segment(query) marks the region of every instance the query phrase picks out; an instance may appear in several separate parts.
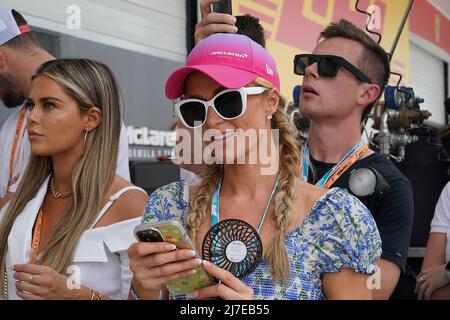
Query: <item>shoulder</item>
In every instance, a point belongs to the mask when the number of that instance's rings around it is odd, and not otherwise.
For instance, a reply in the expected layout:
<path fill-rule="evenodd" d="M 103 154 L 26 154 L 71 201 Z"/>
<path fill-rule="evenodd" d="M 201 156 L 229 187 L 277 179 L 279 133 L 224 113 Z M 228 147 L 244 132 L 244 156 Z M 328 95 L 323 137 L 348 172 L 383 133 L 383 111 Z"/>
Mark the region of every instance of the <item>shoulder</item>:
<path fill-rule="evenodd" d="M 301 195 L 299 200 L 306 204 L 306 205 L 310 210 L 327 212 L 334 215 L 341 213 L 349 214 L 356 210 L 365 213 L 363 215 L 370 214 L 364 205 L 355 197 L 348 193 L 348 191 L 342 188 L 333 188 L 328 190 L 317 186 L 302 182 L 299 182 L 296 187 L 296 192 Z"/>
<path fill-rule="evenodd" d="M 378 231 L 374 219 L 369 211 L 360 200 L 348 193 L 348 191 L 342 188 L 333 188 L 329 190 L 301 182 L 296 187 L 301 196 L 296 201 L 297 207 L 301 206 L 300 202 L 303 201 L 308 214 L 305 218 L 310 226 L 310 227 L 315 228 L 329 227 L 333 225 L 337 228 L 343 228 L 344 233 L 348 230 L 350 232 L 356 228 L 362 228 L 366 231 L 372 230 L 378 235 Z"/>
<path fill-rule="evenodd" d="M 379 215 L 383 215 L 383 211 L 390 216 L 394 215 L 401 217 L 412 217 L 413 211 L 413 189 L 410 182 L 391 161 L 387 159 L 383 156 L 377 153 L 375 153 L 367 158 L 358 161 L 356 168 L 363 166 L 369 166 L 376 170 L 386 181 L 389 186 L 389 190 L 379 200 L 379 206 L 374 215 L 377 220 Z"/>
<path fill-rule="evenodd" d="M 349 267 L 360 273 L 369 274 L 373 273 L 375 269 L 373 262 L 377 261 L 381 255 L 381 238 L 375 222 L 372 216 L 366 207 L 355 197 L 349 194 L 345 189 L 339 188 L 333 188 L 323 193 L 313 206 L 308 215 L 303 226 L 304 233 L 308 235 L 314 244 L 314 248 L 319 249 L 317 254 L 321 257 L 324 272 L 337 272 L 344 267 Z"/>
<path fill-rule="evenodd" d="M 348 191 L 342 188 L 333 188 L 329 190 L 322 189 L 316 192 L 315 197 L 310 201 L 315 201 L 310 210 L 308 217 L 308 223 L 312 229 L 330 232 L 334 232 L 347 239 L 354 239 L 351 241 L 356 241 L 355 237 L 355 233 L 378 242 L 379 238 L 379 233 L 375 222 L 370 212 L 360 200 L 348 193 Z"/>
<path fill-rule="evenodd" d="M 380 154 L 376 153 L 358 163 L 358 167 L 365 166 L 369 166 L 378 171 L 380 175 L 384 178 L 389 186 L 389 190 L 378 200 L 379 204 L 377 209 L 373 212 L 375 219 L 381 223 L 381 219 L 385 216 L 388 221 L 392 221 L 393 217 L 397 217 L 405 222 L 406 221 L 412 220 L 414 203 L 413 196 L 413 189 L 410 182 L 391 161 Z"/>
<path fill-rule="evenodd" d="M 327 190 L 323 188 L 304 182 L 298 179 L 295 187 L 295 203 L 296 207 L 301 206 L 308 210 L 312 208 L 327 192 Z"/>
<path fill-rule="evenodd" d="M 441 193 L 440 198 L 444 201 L 448 202 L 450 199 L 450 182 L 448 182 L 443 189 Z"/>
<path fill-rule="evenodd" d="M 356 167 L 365 166 L 365 165 L 370 166 L 379 172 L 386 180 L 391 186 L 393 185 L 401 187 L 407 190 L 413 190 L 410 181 L 406 177 L 390 160 L 386 158 L 382 155 L 378 153 L 374 153 L 366 158 L 359 160 Z"/>
<path fill-rule="evenodd" d="M 439 199 L 436 205 L 435 210 L 434 217 L 432 222 L 432 226 L 439 225 L 448 225 L 448 221 L 449 219 L 450 221 L 450 182 L 446 184 L 439 197 Z M 447 221 L 445 224 L 443 221 Z"/>
<path fill-rule="evenodd" d="M 112 224 L 123 221 L 137 218 L 141 216 L 146 204 L 148 200 L 148 195 L 141 190 L 133 189 L 126 191 L 116 198 L 111 206 L 99 222 L 99 226 L 103 226 Z M 128 187 L 133 187 L 134 185 L 122 178 L 116 175 L 110 188 L 107 193 L 104 206 L 110 198 L 122 190 Z"/>

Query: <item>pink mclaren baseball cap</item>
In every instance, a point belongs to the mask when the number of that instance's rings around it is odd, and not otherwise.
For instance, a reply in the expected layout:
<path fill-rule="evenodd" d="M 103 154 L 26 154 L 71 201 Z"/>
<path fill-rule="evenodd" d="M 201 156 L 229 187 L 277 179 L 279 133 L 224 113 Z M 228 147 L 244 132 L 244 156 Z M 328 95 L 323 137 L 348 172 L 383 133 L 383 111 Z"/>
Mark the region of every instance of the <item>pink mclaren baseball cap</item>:
<path fill-rule="evenodd" d="M 18 26 L 13 16 L 11 8 L 4 7 L 0 7 L 0 45 L 2 45 L 19 35 L 31 31 L 31 28 L 27 25 Z"/>
<path fill-rule="evenodd" d="M 205 74 L 217 82 L 224 87 L 230 89 L 236 89 L 247 85 L 253 81 L 259 76 L 267 80 L 280 90 L 280 81 L 275 62 L 273 58 L 268 51 L 245 35 L 218 33 L 201 40 L 188 56 L 185 66 L 173 72 L 169 77 L 166 83 L 165 93 L 168 98 L 172 100 L 181 97 L 184 91 L 185 81 L 188 75 L 194 71 L 199 71 Z"/>

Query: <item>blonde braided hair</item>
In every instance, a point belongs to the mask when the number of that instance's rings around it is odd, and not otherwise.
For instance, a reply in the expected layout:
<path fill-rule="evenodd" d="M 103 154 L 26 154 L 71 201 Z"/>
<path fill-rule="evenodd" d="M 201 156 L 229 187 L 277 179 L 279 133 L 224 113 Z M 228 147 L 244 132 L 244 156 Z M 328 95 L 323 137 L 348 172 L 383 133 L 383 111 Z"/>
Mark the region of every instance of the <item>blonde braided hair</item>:
<path fill-rule="evenodd" d="M 264 253 L 264 258 L 268 263 L 272 270 L 272 276 L 274 280 L 287 280 L 290 275 L 290 266 L 285 243 L 286 232 L 290 222 L 292 213 L 292 203 L 294 196 L 294 187 L 299 175 L 300 160 L 299 149 L 297 142 L 292 133 L 288 118 L 285 112 L 285 100 L 280 96 L 278 107 L 276 111 L 272 116 L 271 125 L 272 129 L 278 129 L 280 140 L 280 183 L 277 195 L 275 196 L 273 210 L 270 217 L 276 222 L 278 229 L 274 236 L 270 241 Z M 201 176 L 203 179 L 196 194 L 193 198 L 190 206 L 190 210 L 186 219 L 192 241 L 196 241 L 197 233 L 200 226 L 205 220 L 209 211 L 211 196 L 215 189 L 216 185 L 223 174 L 223 165 L 213 165 L 206 169 Z M 257 78 L 254 82 L 256 85 L 271 89 L 273 85 L 265 79 Z"/>

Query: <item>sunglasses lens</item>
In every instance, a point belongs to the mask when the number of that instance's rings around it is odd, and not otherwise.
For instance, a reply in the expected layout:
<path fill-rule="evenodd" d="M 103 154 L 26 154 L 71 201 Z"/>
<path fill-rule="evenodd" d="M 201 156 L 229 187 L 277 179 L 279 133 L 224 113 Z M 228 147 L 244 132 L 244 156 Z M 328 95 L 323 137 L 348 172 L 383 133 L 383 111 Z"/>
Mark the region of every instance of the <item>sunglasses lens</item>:
<path fill-rule="evenodd" d="M 179 109 L 181 115 L 188 126 L 193 127 L 199 124 L 204 122 L 206 115 L 205 111 L 205 107 L 202 103 L 194 101 L 190 101 L 185 103 L 181 105 Z"/>
<path fill-rule="evenodd" d="M 218 96 L 214 101 L 214 104 L 217 111 L 222 117 L 227 118 L 235 118 L 241 115 L 243 108 L 243 104 L 242 100 L 241 95 L 238 91 L 230 91 Z"/>
<path fill-rule="evenodd" d="M 329 58 L 323 58 L 319 60 L 318 67 L 319 72 L 320 76 L 329 77 L 334 77 L 337 73 L 339 66 L 333 59 Z"/>
<path fill-rule="evenodd" d="M 310 61 L 309 57 L 305 56 L 300 56 L 302 57 L 298 57 L 295 64 L 295 71 L 294 69 L 295 74 L 300 75 L 304 75 L 305 73 L 305 69 L 310 65 Z"/>

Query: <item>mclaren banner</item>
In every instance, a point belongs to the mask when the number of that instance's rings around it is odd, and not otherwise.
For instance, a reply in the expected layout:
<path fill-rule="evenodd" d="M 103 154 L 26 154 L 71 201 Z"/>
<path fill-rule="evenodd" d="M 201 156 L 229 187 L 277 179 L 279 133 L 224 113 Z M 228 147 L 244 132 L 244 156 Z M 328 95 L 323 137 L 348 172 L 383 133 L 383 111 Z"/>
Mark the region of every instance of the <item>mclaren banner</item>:
<path fill-rule="evenodd" d="M 380 43 L 389 53 L 408 4 L 408 0 L 359 0 L 358 8 L 363 11 L 368 11 L 373 15 L 369 22 L 368 16 L 356 10 L 356 0 L 233 0 L 233 15 L 249 14 L 258 17 L 266 32 L 267 49 L 274 55 L 282 78 L 282 94 L 291 100 L 292 90 L 296 85 L 301 83 L 301 77 L 293 75 L 293 59 L 295 54 L 312 52 L 316 44 L 320 33 L 330 22 L 344 18 L 350 20 L 364 30 L 368 22 L 370 30 L 381 34 L 382 38 Z M 404 77 L 404 83 L 409 83 L 409 26 L 407 22 L 393 57 L 391 67 L 393 71 L 401 73 Z M 391 82 L 396 83 L 398 79 L 393 75 Z M 374 40 L 378 41 L 379 36 L 373 35 Z"/>

